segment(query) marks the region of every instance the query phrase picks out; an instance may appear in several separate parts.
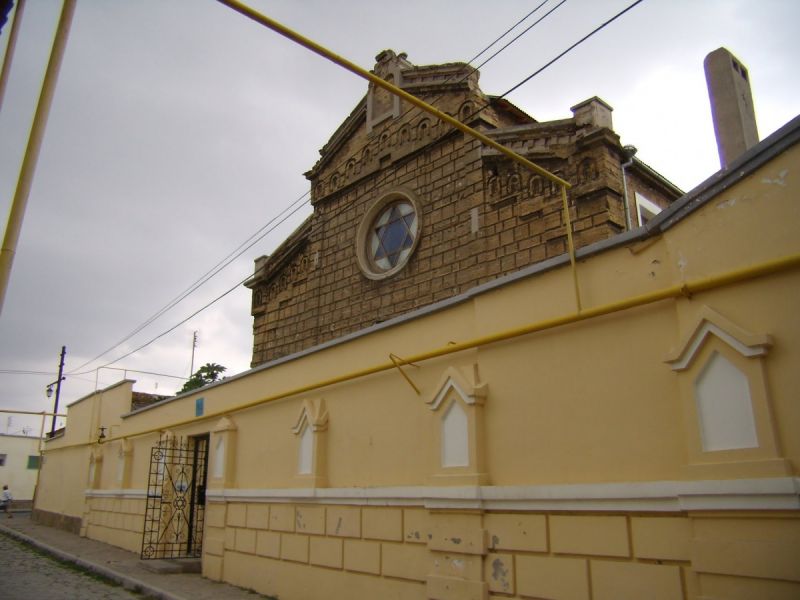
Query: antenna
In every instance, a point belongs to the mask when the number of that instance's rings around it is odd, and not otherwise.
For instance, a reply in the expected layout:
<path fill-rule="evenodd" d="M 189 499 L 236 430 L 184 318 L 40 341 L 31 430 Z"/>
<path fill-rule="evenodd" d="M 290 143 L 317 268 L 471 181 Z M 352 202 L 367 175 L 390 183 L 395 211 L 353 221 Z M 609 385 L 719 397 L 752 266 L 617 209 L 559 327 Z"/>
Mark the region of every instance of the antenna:
<path fill-rule="evenodd" d="M 191 377 L 194 373 L 194 367 L 193 369 L 195 354 L 195 349 L 197 346 L 197 342 L 198 332 L 194 330 L 193 334 L 191 359 L 189 377 Z"/>

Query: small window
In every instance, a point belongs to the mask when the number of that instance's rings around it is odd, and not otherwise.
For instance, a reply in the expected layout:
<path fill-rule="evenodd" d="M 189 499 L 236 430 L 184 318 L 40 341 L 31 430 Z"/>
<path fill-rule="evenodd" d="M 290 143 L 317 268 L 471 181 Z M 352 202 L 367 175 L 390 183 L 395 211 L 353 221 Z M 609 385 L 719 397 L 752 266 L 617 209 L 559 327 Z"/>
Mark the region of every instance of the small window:
<path fill-rule="evenodd" d="M 412 248 L 416 237 L 417 227 L 416 212 L 410 202 L 400 201 L 387 206 L 373 224 L 370 239 L 370 257 L 375 267 L 381 271 L 388 271 L 396 266 L 406 259 Z"/>
<path fill-rule="evenodd" d="M 659 213 L 661 212 L 662 208 L 642 195 L 638 192 L 635 193 L 638 220 L 639 226 L 643 226 Z"/>
<path fill-rule="evenodd" d="M 418 244 L 420 235 L 419 208 L 416 201 L 408 194 L 396 192 L 386 195 L 373 205 L 363 219 L 357 233 L 356 248 L 359 266 L 366 277 L 376 280 L 387 278 L 399 272 L 408 262 Z"/>
<path fill-rule="evenodd" d="M 1 467 L 5 466 L 6 462 L 6 458 L 8 456 L 5 454 L 0 454 L 0 467 Z"/>
<path fill-rule="evenodd" d="M 27 463 L 27 469 L 40 469 L 40 455 L 29 455 Z"/>

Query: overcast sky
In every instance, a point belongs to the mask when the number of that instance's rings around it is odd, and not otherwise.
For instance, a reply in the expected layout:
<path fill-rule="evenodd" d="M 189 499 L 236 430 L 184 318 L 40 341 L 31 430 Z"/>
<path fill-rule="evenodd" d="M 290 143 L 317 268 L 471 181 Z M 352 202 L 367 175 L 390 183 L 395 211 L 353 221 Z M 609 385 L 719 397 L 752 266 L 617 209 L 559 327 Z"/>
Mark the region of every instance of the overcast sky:
<path fill-rule="evenodd" d="M 237 284 L 247 277 L 257 256 L 270 253 L 311 210 L 306 205 L 203 286 L 123 344 L 83 368 L 77 369 L 133 332 L 309 190 L 303 173 L 312 167 L 323 144 L 366 92 L 367 83 L 211 0 L 79 0 L 0 322 L 0 408 L 41 411 L 53 407 L 45 395 L 46 384 L 55 379 L 61 345 L 67 345 L 66 380 L 62 389 L 62 406 L 121 379 L 125 372 L 106 368 L 94 371 L 156 337 L 232 287 L 234 292 L 154 343 L 110 366 L 187 377 L 190 371 L 192 331 L 198 331 L 195 368 L 209 361 L 224 364 L 231 375 L 249 368 L 252 339 L 249 290 Z M 799 113 L 800 84 L 795 63 L 800 56 L 800 3 L 795 0 L 646 0 L 509 96 L 510 100 L 540 121 L 571 117 L 570 106 L 596 95 L 614 107 L 614 126 L 623 143 L 638 146 L 638 157 L 687 191 L 719 169 L 702 66 L 706 53 L 725 45 L 749 67 L 759 129 L 762 139 Z M 368 69 L 381 49 L 392 48 L 418 65 L 469 60 L 541 2 L 471 0 L 380 2 L 361 0 L 250 0 L 250 5 Z M 57 0 L 28 0 L 6 99 L 0 113 L 0 212 L 5 224 L 60 7 Z M 633 0 L 569 0 L 481 70 L 482 90 L 501 95 Z M 138 391 L 169 394 L 181 386 L 180 380 L 130 372 Z M 17 432 L 32 421 L 0 414 L 0 432 Z M 10 25 L 0 33 L 0 53 L 5 51 Z M 558 3 L 550 0 L 525 25 Z M 12 370 L 43 372 L 17 375 Z"/>

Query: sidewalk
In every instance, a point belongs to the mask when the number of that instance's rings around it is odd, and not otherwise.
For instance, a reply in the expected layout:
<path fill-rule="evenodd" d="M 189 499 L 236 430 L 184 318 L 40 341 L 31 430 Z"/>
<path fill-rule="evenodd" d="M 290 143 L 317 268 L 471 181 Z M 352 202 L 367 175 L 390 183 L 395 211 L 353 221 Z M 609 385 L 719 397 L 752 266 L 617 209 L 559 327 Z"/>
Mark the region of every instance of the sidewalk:
<path fill-rule="evenodd" d="M 120 584 L 125 588 L 159 600 L 255 600 L 266 597 L 237 587 L 205 579 L 200 574 L 184 573 L 159 573 L 146 569 L 142 564 L 165 561 L 141 561 L 138 555 L 119 548 L 57 529 L 40 525 L 31 521 L 29 512 L 14 512 L 10 519 L 0 514 L 0 533 L 24 542 L 61 560 L 72 563 L 86 570 L 103 576 Z"/>

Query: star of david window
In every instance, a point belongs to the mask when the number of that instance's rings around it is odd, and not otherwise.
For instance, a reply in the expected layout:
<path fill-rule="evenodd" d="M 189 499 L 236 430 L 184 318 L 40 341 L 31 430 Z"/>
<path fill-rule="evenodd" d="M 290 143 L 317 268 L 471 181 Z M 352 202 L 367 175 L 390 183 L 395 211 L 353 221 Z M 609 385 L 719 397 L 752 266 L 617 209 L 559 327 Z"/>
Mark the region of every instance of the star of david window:
<path fill-rule="evenodd" d="M 416 212 L 411 204 L 407 202 L 397 202 L 387 207 L 373 224 L 370 240 L 370 255 L 375 266 L 384 271 L 388 271 L 398 265 L 401 261 L 405 260 L 413 247 L 417 229 L 417 223 Z"/>
<path fill-rule="evenodd" d="M 359 264 L 364 275 L 371 279 L 382 279 L 393 275 L 403 268 L 410 258 L 419 240 L 419 214 L 417 203 L 405 194 L 394 193 L 385 196 L 372 206 L 362 221 L 357 238 L 357 253 Z"/>

